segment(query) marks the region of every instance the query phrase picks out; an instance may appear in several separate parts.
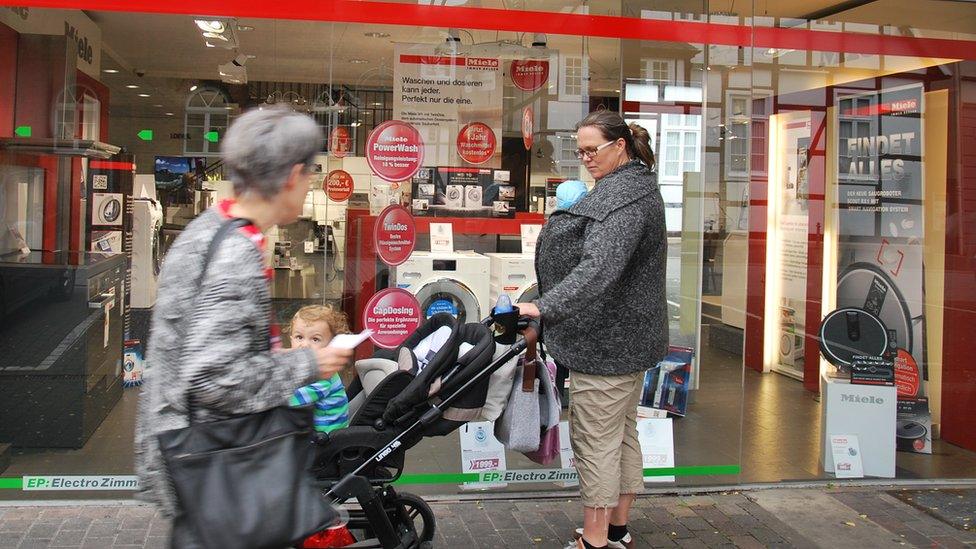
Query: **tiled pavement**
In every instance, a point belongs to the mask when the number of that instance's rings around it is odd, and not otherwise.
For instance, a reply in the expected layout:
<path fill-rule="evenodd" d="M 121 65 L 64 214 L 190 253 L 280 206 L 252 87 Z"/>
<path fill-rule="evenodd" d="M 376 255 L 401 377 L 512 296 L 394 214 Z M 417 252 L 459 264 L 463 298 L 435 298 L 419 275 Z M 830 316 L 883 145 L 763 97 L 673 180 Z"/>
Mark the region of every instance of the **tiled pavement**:
<path fill-rule="evenodd" d="M 757 492 L 733 492 L 686 496 L 643 497 L 636 502 L 630 526 L 638 547 L 839 547 L 837 535 L 843 536 L 846 529 L 860 528 L 859 546 L 976 547 L 976 533 L 957 529 L 899 501 L 880 488 L 823 488 L 795 489 L 779 492 L 802 510 L 806 498 L 830 501 L 831 513 L 802 515 L 803 528 L 794 528 L 786 523 L 797 515 L 778 516 L 758 503 Z M 0 548 L 77 547 L 98 549 L 167 547 L 168 524 L 151 508 L 139 505 L 106 503 L 97 505 L 53 506 L 0 506 Z M 432 505 L 437 518 L 436 548 L 562 548 L 571 537 L 580 513 L 578 499 L 554 499 L 470 501 L 442 501 Z M 820 536 L 816 532 L 832 532 L 832 540 Z M 865 543 L 865 533 L 873 536 Z"/>

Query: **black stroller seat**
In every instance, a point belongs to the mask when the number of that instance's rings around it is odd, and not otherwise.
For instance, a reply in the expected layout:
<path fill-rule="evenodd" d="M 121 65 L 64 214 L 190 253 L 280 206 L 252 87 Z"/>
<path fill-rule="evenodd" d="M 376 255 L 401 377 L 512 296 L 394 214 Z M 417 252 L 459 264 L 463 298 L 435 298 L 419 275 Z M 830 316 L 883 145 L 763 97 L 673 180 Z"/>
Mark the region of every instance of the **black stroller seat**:
<path fill-rule="evenodd" d="M 485 324 L 459 324 L 450 314 L 442 313 L 433 316 L 419 328 L 397 350 L 376 352 L 376 358 L 396 359 L 397 369 L 375 387 L 351 419 L 349 427 L 330 434 L 319 449 L 315 467 L 316 478 L 323 481 L 336 481 L 358 468 L 441 402 L 440 395 L 451 394 L 491 364 L 495 349 L 493 334 Z M 488 392 L 488 377 L 473 386 L 447 408 L 422 423 L 423 427 L 400 439 L 387 455 L 370 463 L 362 474 L 375 484 L 387 483 L 399 477 L 403 469 L 405 452 L 427 436 L 445 436 L 467 422 L 478 417 Z M 426 338 L 444 328 L 450 329 L 450 334 L 440 348 L 423 365 L 413 350 Z"/>

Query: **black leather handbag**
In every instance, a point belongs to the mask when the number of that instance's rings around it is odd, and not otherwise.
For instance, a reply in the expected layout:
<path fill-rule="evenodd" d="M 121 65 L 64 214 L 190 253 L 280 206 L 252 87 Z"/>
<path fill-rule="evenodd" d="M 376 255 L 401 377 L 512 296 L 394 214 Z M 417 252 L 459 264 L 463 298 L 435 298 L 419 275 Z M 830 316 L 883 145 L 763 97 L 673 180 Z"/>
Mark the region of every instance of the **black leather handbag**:
<path fill-rule="evenodd" d="M 194 422 L 192 391 L 188 399 L 189 427 L 163 432 L 158 435 L 159 446 L 176 494 L 178 515 L 174 523 L 174 540 L 192 539 L 207 548 L 233 548 L 276 549 L 293 545 L 313 533 L 332 525 L 338 514 L 315 485 L 310 470 L 314 456 L 309 446 L 313 431 L 313 415 L 310 407 L 299 408 L 279 407 L 259 412 L 206 423 Z M 246 220 L 234 219 L 223 224 L 210 244 L 203 268 L 204 275 L 216 249 L 231 230 L 247 224 Z M 177 532 L 184 527 L 190 532 Z"/>

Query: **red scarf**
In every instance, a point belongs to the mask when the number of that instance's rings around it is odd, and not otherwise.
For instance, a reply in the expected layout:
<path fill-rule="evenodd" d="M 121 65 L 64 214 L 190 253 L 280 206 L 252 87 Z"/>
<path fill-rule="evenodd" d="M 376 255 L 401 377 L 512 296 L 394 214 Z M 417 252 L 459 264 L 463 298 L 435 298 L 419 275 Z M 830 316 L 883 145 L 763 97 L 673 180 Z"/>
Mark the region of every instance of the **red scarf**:
<path fill-rule="evenodd" d="M 267 243 L 267 237 L 252 223 L 238 229 L 245 236 L 253 243 L 260 253 L 263 261 L 266 255 Z M 282 344 L 280 332 L 280 328 L 274 320 L 274 316 L 272 311 L 272 320 L 269 324 L 271 341 L 270 342 L 272 350 L 277 350 L 282 348 Z M 233 199 L 225 199 L 220 202 L 217 207 L 218 211 L 224 219 L 232 219 L 231 209 L 237 202 Z M 272 290 L 271 286 L 274 276 L 274 269 L 267 265 L 265 265 L 264 271 L 270 292 Z"/>

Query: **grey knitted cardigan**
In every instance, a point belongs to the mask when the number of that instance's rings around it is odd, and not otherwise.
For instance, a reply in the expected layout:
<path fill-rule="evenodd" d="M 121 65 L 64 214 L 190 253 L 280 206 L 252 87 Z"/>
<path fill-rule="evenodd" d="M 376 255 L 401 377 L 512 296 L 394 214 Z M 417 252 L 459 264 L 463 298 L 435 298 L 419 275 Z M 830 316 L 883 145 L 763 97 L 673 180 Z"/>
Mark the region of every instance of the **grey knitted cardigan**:
<path fill-rule="evenodd" d="M 664 205 L 655 175 L 641 162 L 634 160 L 616 169 L 599 180 L 593 191 L 567 210 L 558 210 L 551 215 L 538 238 L 536 265 L 540 296 L 536 303 L 541 312 L 547 348 L 560 364 L 573 371 L 596 375 L 622 375 L 650 368 L 666 355 L 668 344 L 668 325 L 665 280 L 667 245 Z"/>
<path fill-rule="evenodd" d="M 189 224 L 167 253 L 159 280 L 159 297 L 152 316 L 143 387 L 140 396 L 135 438 L 136 471 L 140 484 L 139 497 L 157 504 L 165 515 L 173 517 L 175 510 L 174 494 L 166 476 L 156 440 L 157 433 L 188 426 L 186 392 L 193 391 L 197 421 L 205 422 L 263 410 L 284 404 L 294 390 L 315 380 L 317 369 L 314 354 L 308 349 L 278 352 L 269 351 L 271 310 L 270 295 L 261 254 L 249 238 L 239 231 L 233 231 L 220 245 L 212 260 L 205 279 L 197 286 L 207 248 L 224 218 L 215 208 L 211 208 Z"/>

